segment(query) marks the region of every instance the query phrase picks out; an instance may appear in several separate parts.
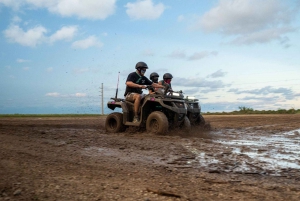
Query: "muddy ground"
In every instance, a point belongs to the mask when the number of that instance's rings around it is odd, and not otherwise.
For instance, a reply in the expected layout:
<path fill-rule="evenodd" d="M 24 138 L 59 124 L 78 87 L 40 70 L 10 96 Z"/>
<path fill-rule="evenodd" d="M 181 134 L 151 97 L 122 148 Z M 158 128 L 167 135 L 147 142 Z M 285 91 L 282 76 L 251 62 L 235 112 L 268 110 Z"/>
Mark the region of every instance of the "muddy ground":
<path fill-rule="evenodd" d="M 223 116 L 204 115 L 205 120 L 211 124 L 211 131 L 202 131 L 199 127 L 188 134 L 180 132 L 171 132 L 163 137 L 144 132 L 136 132 L 132 130 L 118 134 L 107 134 L 104 128 L 105 117 L 41 118 L 0 118 L 0 200 L 131 200 L 151 201 L 160 200 L 292 200 L 300 200 L 300 133 L 300 115 L 263 115 Z"/>

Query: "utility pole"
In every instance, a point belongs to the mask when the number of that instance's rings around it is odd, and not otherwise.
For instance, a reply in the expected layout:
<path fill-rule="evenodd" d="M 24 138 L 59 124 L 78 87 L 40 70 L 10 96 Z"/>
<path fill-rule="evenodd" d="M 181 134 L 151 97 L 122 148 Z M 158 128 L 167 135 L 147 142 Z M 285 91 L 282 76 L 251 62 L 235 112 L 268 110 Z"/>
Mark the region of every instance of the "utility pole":
<path fill-rule="evenodd" d="M 101 93 L 100 97 L 101 95 L 101 112 L 102 116 L 104 113 L 104 109 L 103 104 L 104 106 L 103 101 L 103 96 L 104 98 L 103 91 L 104 91 L 103 88 L 103 83 L 101 83 L 101 91 L 100 91 Z"/>

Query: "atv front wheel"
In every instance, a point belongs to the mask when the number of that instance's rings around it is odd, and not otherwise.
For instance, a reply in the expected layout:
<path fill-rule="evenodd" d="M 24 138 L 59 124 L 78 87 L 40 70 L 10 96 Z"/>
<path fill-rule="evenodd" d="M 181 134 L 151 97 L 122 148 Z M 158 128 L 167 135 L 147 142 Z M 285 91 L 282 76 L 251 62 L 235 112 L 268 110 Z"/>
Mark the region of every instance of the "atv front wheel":
<path fill-rule="evenodd" d="M 125 125 L 123 123 L 123 114 L 121 113 L 115 112 L 110 114 L 109 114 L 106 119 L 105 126 L 106 131 L 111 133 L 115 133 L 122 132 L 125 130 Z"/>
<path fill-rule="evenodd" d="M 147 119 L 146 126 L 147 131 L 150 132 L 157 134 L 164 134 L 167 132 L 168 128 L 169 125 L 168 120 L 164 113 L 163 113 L 159 111 L 155 111 L 150 114 Z"/>

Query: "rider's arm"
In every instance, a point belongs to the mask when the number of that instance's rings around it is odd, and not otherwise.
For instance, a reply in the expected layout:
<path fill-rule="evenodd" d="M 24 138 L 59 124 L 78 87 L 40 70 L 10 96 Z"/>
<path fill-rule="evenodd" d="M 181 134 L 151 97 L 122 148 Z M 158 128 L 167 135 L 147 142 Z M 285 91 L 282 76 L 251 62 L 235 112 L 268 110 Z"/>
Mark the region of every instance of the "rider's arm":
<path fill-rule="evenodd" d="M 137 84 L 132 82 L 133 81 L 127 81 L 126 84 L 128 87 L 137 88 L 141 88 L 145 89 L 146 87 L 147 86 Z"/>

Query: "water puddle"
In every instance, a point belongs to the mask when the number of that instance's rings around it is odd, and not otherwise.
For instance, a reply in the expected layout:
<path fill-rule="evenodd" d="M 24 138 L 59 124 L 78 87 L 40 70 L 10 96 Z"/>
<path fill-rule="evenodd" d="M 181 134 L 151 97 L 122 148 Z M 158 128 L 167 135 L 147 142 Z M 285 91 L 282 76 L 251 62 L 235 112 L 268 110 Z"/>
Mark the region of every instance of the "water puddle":
<path fill-rule="evenodd" d="M 215 151 L 210 152 L 198 150 L 192 145 L 189 144 L 185 147 L 197 155 L 196 161 L 200 167 L 206 168 L 210 170 L 216 170 L 228 172 L 233 172 L 253 174 L 267 174 L 280 176 L 287 172 L 300 169 L 300 129 L 284 133 L 276 134 L 263 134 L 243 133 L 234 131 L 229 133 L 230 136 L 235 135 L 235 138 L 230 140 L 228 138 L 212 140 L 211 144 L 206 144 L 207 148 L 205 149 L 211 149 Z"/>

